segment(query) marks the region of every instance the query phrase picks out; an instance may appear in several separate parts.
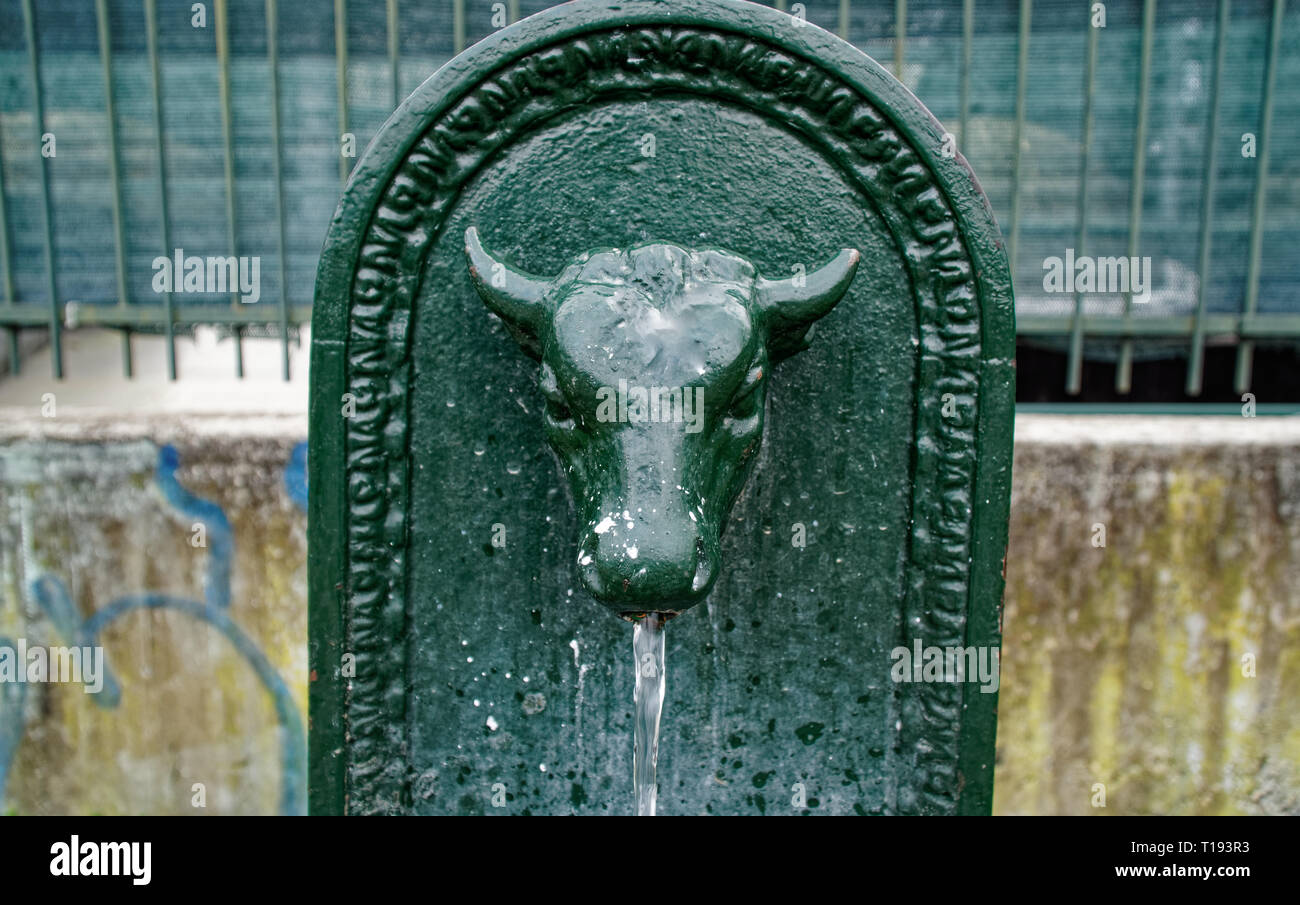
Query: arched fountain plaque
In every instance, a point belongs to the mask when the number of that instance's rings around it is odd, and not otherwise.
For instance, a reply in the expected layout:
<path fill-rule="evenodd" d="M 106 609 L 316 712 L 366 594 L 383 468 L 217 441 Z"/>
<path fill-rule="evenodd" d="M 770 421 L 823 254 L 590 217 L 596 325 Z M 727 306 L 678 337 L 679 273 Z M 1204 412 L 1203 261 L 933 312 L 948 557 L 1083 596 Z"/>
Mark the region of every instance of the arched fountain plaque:
<path fill-rule="evenodd" d="M 631 808 L 632 665 L 625 617 L 667 612 L 670 682 L 660 754 L 659 795 L 663 813 L 985 813 L 991 806 L 1002 571 L 1010 486 L 1014 320 L 1007 260 L 985 199 L 961 156 L 944 156 L 943 129 L 905 88 L 853 47 L 784 13 L 740 2 L 575 2 L 525 20 L 466 51 L 428 80 L 393 114 L 358 164 L 330 229 L 318 276 L 313 325 L 310 482 L 311 808 L 316 813 L 627 813 Z"/>

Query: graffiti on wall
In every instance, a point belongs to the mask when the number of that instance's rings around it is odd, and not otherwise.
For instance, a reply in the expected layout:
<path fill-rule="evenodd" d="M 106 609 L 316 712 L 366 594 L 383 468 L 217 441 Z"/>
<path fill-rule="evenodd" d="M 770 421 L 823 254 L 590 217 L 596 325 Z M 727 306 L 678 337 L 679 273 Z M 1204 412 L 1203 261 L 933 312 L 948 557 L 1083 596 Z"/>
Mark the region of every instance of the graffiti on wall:
<path fill-rule="evenodd" d="M 165 610 L 180 613 L 209 626 L 225 638 L 257 677 L 274 704 L 279 740 L 281 784 L 279 812 L 290 816 L 306 812 L 306 742 L 302 716 L 285 681 L 255 641 L 242 630 L 230 613 L 234 537 L 229 520 L 220 505 L 189 492 L 176 477 L 181 455 L 171 444 L 160 447 L 153 482 L 174 511 L 204 527 L 206 557 L 203 600 L 195 600 L 161 592 L 145 591 L 118 597 L 83 619 L 61 577 L 46 572 L 27 581 L 27 594 L 52 625 L 58 637 L 71 648 L 99 648 L 104 631 L 124 616 L 144 610 Z M 0 681 L 0 813 L 4 808 L 6 780 L 25 732 L 26 683 Z M 306 442 L 296 445 L 284 472 L 286 490 L 298 509 L 306 511 Z M 119 707 L 122 691 L 108 664 L 110 651 L 105 650 L 103 672 L 91 696 L 97 706 L 108 711 Z M 0 637 L 0 648 L 19 649 L 10 638 Z"/>

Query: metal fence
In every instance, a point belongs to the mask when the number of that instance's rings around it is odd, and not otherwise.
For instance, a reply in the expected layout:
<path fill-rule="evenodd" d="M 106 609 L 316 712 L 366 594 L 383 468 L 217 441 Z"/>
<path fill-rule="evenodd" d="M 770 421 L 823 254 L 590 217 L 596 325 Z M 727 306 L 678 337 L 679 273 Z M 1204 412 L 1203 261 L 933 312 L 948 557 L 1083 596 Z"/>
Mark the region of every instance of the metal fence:
<path fill-rule="evenodd" d="M 465 45 L 549 3 L 476 0 L 310 0 L 281 4 L 274 0 L 0 0 L 0 325 L 8 333 L 10 368 L 21 368 L 20 332 L 48 330 L 55 377 L 64 375 L 63 332 L 80 325 L 120 329 L 123 370 L 132 375 L 132 336 L 147 331 L 165 336 L 169 377 L 176 378 L 176 336 L 204 323 L 229 331 L 241 376 L 244 337 L 278 336 L 287 380 L 292 332 L 309 321 L 316 254 L 354 157 L 407 92 Z M 1256 345 L 1300 342 L 1300 139 L 1300 24 L 1284 0 L 1137 0 L 1104 4 L 1075 0 L 855 0 L 772 4 L 851 40 L 892 70 L 937 114 L 983 181 L 1005 236 L 1016 280 L 1021 341 L 1058 347 L 1067 357 L 1065 392 L 1080 392 L 1085 358 L 1113 361 L 1116 393 L 1129 393 L 1136 359 L 1185 356 L 1186 395 L 1200 394 L 1208 345 L 1235 345 L 1237 393 L 1250 389 Z M 156 262 L 182 248 L 268 260 L 259 299 L 158 285 Z M 1067 254 L 1148 259 L 1149 301 L 1129 292 L 1050 291 L 1043 275 L 1050 259 Z"/>

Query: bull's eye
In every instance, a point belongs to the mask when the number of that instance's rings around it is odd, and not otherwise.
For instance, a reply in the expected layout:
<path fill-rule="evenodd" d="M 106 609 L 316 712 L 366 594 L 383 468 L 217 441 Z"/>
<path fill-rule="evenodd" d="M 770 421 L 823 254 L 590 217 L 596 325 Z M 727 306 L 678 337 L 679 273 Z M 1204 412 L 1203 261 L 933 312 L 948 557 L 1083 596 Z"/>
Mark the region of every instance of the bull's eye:
<path fill-rule="evenodd" d="M 739 420 L 751 418 L 757 411 L 759 396 L 753 386 L 743 391 L 737 398 L 733 399 L 729 413 L 731 418 Z"/>
<path fill-rule="evenodd" d="M 547 397 L 546 404 L 546 409 L 548 417 L 559 426 L 572 426 L 573 422 L 573 416 L 571 411 L 563 400 Z"/>
<path fill-rule="evenodd" d="M 761 365 L 751 370 L 743 384 L 732 399 L 728 414 L 730 418 L 738 420 L 745 420 L 753 417 L 757 414 L 762 402 L 762 394 L 760 390 L 763 375 Z"/>
<path fill-rule="evenodd" d="M 547 419 L 552 427 L 570 429 L 575 426 L 573 415 L 565 400 L 564 394 L 560 388 L 553 369 L 548 363 L 543 362 L 540 373 L 539 385 L 546 401 L 545 408 Z"/>

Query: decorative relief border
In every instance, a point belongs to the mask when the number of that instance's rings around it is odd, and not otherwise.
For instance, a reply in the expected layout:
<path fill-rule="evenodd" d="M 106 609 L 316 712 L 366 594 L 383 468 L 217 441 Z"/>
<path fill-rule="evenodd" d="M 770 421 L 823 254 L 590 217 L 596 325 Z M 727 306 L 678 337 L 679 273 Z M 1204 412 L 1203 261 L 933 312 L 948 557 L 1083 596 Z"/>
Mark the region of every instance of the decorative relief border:
<path fill-rule="evenodd" d="M 959 225 L 941 186 L 922 158 L 881 111 L 842 78 L 791 52 L 748 35 L 689 26 L 640 26 L 611 29 L 566 40 L 508 63 L 455 102 L 413 145 L 385 188 L 361 244 L 350 299 L 346 383 L 356 400 L 356 416 L 347 422 L 348 552 L 345 620 L 348 649 L 355 653 L 357 671 L 344 703 L 349 746 L 346 799 L 349 813 L 396 813 L 409 806 L 409 768 L 405 734 L 407 590 L 406 541 L 410 463 L 408 453 L 411 322 L 423 257 L 465 184 L 491 155 L 553 116 L 636 93 L 692 94 L 751 109 L 797 132 L 833 160 L 873 203 L 895 236 L 913 282 L 920 336 L 918 383 L 930 396 L 917 402 L 912 534 L 902 642 L 948 647 L 964 645 L 969 590 L 975 436 L 981 355 L 979 289 Z M 901 764 L 910 775 L 899 782 L 897 808 L 902 813 L 952 813 L 962 790 L 957 768 L 963 688 L 956 684 L 920 683 L 900 687 Z M 952 392 L 963 418 L 941 418 L 938 399 Z"/>

